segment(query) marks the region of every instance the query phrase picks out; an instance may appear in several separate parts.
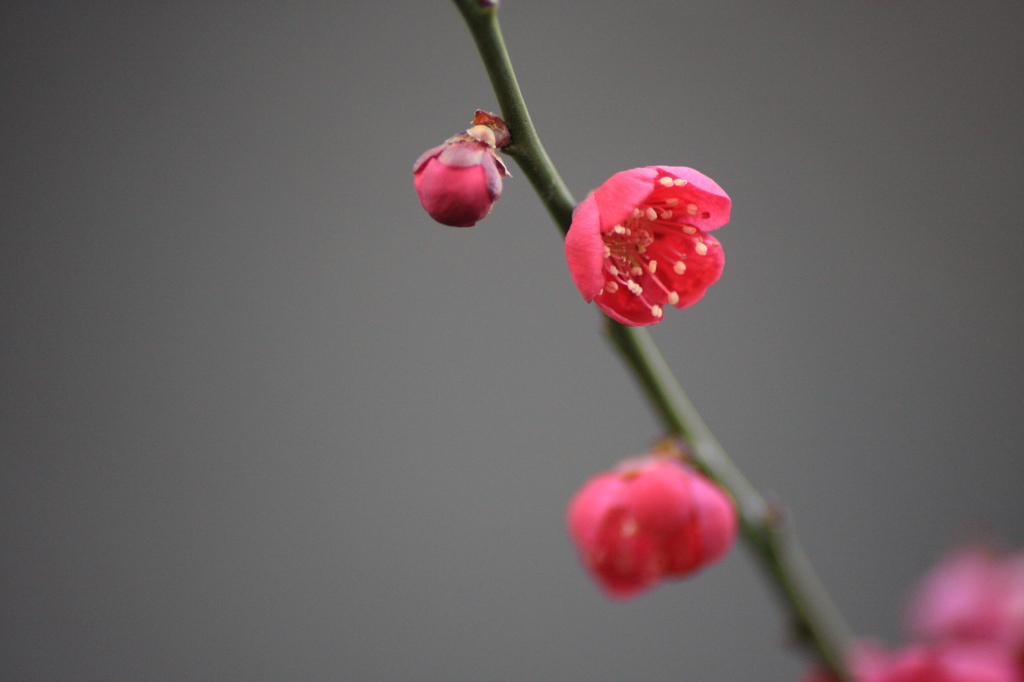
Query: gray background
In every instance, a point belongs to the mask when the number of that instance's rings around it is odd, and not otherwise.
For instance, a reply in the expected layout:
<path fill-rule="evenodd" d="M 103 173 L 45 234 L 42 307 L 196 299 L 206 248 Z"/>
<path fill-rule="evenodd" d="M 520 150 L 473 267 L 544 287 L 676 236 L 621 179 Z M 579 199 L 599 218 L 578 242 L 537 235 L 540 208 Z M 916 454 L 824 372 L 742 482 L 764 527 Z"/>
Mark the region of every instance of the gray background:
<path fill-rule="evenodd" d="M 420 152 L 468 126 L 473 110 L 496 105 L 455 8 L 442 0 L 345 3 L 3 3 L 0 21 L 0 680 L 794 680 L 804 666 L 789 650 L 777 608 L 743 547 L 714 569 L 626 604 L 607 603 L 579 568 L 562 526 L 566 499 L 594 472 L 646 448 L 659 432 L 569 279 L 557 233 L 516 166 L 493 215 L 470 231 L 440 227 L 421 212 L 412 187 L 411 164 Z M 904 593 L 947 546 L 983 534 L 1024 545 L 1022 380 L 1024 7 L 1020 2 L 504 1 L 502 25 L 531 110 L 552 157 L 579 198 L 617 170 L 649 164 L 691 165 L 714 177 L 734 198 L 733 222 L 718 232 L 728 258 L 723 278 L 696 308 L 670 313 L 653 333 L 706 419 L 755 484 L 787 501 L 809 552 L 856 631 L 898 643 Z"/>

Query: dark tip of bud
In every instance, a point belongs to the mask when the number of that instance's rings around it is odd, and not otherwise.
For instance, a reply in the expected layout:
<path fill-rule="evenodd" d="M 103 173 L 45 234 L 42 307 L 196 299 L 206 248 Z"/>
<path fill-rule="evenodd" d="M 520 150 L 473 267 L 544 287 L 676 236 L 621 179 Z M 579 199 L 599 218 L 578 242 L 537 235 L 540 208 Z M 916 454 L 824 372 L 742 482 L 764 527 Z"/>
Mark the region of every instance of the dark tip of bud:
<path fill-rule="evenodd" d="M 495 146 L 500 149 L 509 145 L 511 141 L 510 133 L 505 121 L 495 114 L 481 110 L 476 110 L 472 123 L 474 125 L 483 125 L 493 130 L 495 137 Z"/>

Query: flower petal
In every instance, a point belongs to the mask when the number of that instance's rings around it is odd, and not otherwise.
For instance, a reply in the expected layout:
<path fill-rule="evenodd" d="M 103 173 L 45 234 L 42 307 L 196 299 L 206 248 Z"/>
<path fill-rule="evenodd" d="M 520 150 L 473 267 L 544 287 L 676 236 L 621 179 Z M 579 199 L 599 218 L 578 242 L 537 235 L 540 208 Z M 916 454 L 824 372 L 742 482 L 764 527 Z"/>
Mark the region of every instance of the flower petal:
<path fill-rule="evenodd" d="M 692 491 L 697 512 L 696 517 L 699 521 L 699 529 L 701 540 L 701 561 L 707 563 L 715 562 L 725 555 L 734 543 L 738 527 L 738 519 L 733 502 L 720 487 L 708 479 L 700 476 L 693 476 Z"/>
<path fill-rule="evenodd" d="M 599 208 L 601 222 L 600 226 L 601 232 L 607 232 L 631 215 L 633 210 L 639 206 L 653 191 L 657 170 L 653 167 L 637 168 L 617 173 L 604 183 L 593 193 Z"/>
<path fill-rule="evenodd" d="M 658 166 L 653 168 L 667 176 L 686 181 L 682 186 L 673 184 L 669 187 L 657 182 L 655 191 L 651 197 L 652 202 L 674 200 L 679 207 L 673 211 L 673 220 L 682 224 L 691 225 L 705 231 L 714 230 L 729 222 L 731 209 L 731 200 L 721 187 L 710 178 L 691 168 L 681 167 Z"/>
<path fill-rule="evenodd" d="M 447 145 L 438 157 L 441 162 L 452 167 L 472 167 L 480 164 L 484 155 L 488 150 L 486 146 L 476 142 L 460 141 Z"/>
<path fill-rule="evenodd" d="M 680 229 L 662 230 L 646 252 L 659 264 L 655 275 L 646 275 L 640 284 L 655 297 L 655 287 L 660 293 L 663 288 L 647 281 L 656 277 L 666 290 L 675 293 L 675 298 L 666 293 L 652 300 L 658 303 L 668 303 L 680 309 L 691 306 L 702 298 L 708 288 L 718 281 L 724 268 L 724 253 L 717 239 L 710 235 L 695 229 L 692 233 Z"/>
<path fill-rule="evenodd" d="M 601 525 L 602 519 L 610 510 L 617 506 L 621 506 L 624 487 L 623 480 L 619 476 L 602 473 L 593 477 L 576 493 L 569 506 L 567 520 L 570 534 L 579 547 L 584 548 L 591 547 Z"/>
<path fill-rule="evenodd" d="M 597 306 L 607 315 L 614 320 L 623 324 L 631 326 L 642 326 L 651 325 L 660 322 L 662 318 L 654 315 L 650 307 L 622 286 L 615 293 L 609 293 L 606 289 L 602 295 L 594 299 Z"/>
<path fill-rule="evenodd" d="M 608 596 L 618 599 L 625 599 L 633 597 L 657 584 L 661 578 L 662 554 L 656 537 L 637 531 L 637 522 L 628 509 L 621 507 L 611 510 L 603 519 L 595 540 L 595 547 L 600 550 L 591 554 L 588 566 Z"/>
<path fill-rule="evenodd" d="M 496 201 L 500 197 L 502 190 L 502 176 L 501 171 L 498 166 L 499 162 L 493 153 L 488 153 L 483 156 L 480 166 L 484 169 L 486 182 L 487 190 L 492 201 Z"/>
<path fill-rule="evenodd" d="M 488 188 L 484 170 L 481 166 L 463 167 L 454 167 L 446 165 L 438 158 L 428 159 L 414 179 L 414 183 L 422 206 L 433 219 L 443 224 L 456 227 L 470 227 L 487 215 L 493 206 L 494 200 Z"/>
<path fill-rule="evenodd" d="M 426 162 L 428 160 L 440 154 L 446 148 L 446 144 L 441 144 L 426 151 L 418 157 L 413 166 L 413 172 L 417 173 Z"/>
<path fill-rule="evenodd" d="M 569 270 L 573 280 L 586 302 L 593 301 L 604 285 L 603 267 L 604 257 L 604 244 L 600 232 L 600 216 L 597 200 L 591 195 L 578 205 L 574 213 L 573 220 L 564 243 Z"/>
<path fill-rule="evenodd" d="M 692 516 L 693 500 L 691 489 L 691 478 L 688 473 L 678 461 L 661 457 L 651 457 L 631 481 L 624 494 L 625 503 L 630 507 L 640 527 L 646 532 L 650 532 L 660 536 L 668 535 L 673 529 L 685 523 Z"/>
<path fill-rule="evenodd" d="M 981 547 L 969 546 L 951 553 L 924 578 L 911 602 L 908 621 L 909 629 L 921 638 L 973 640 L 998 639 L 1007 628 L 1004 608 L 1008 595 L 1006 574 L 1001 557 Z"/>

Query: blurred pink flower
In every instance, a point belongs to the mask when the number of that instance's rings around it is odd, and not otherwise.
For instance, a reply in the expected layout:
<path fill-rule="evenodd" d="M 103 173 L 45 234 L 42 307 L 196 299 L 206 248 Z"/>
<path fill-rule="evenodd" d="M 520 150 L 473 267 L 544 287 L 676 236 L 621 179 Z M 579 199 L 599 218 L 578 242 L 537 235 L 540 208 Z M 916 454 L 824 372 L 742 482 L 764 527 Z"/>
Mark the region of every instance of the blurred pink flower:
<path fill-rule="evenodd" d="M 908 612 L 908 629 L 918 642 L 894 654 L 888 653 L 877 645 L 863 644 L 857 647 L 850 663 L 855 682 L 1024 682 L 1024 552 L 1007 557 L 979 546 L 967 546 L 951 552 L 925 576 L 912 598 Z M 827 673 L 812 670 L 803 682 L 834 682 Z"/>
<path fill-rule="evenodd" d="M 568 526 L 583 563 L 610 597 L 628 598 L 654 586 L 662 579 L 686 576 L 723 557 L 734 541 L 737 529 L 737 516 L 732 501 L 718 486 L 669 456 L 654 454 L 624 461 L 614 469 L 592 477 L 573 498 L 568 509 Z"/>
<path fill-rule="evenodd" d="M 654 324 L 661 321 L 666 303 L 682 309 L 697 302 L 719 278 L 724 264 L 724 255 L 718 241 L 706 233 L 729 222 L 731 200 L 713 180 L 693 169 L 682 167 L 654 166 L 623 171 L 614 175 L 577 206 L 564 244 L 571 276 L 585 300 L 594 302 L 610 317 L 624 324 L 636 326 Z"/>
<path fill-rule="evenodd" d="M 978 546 L 960 548 L 951 553 L 924 577 L 911 602 L 908 617 L 908 628 L 917 637 L 933 640 L 982 641 L 1002 644 L 1013 647 L 1024 654 L 1024 553 L 1005 557 Z"/>
<path fill-rule="evenodd" d="M 998 646 L 973 645 L 929 645 L 915 644 L 891 655 L 879 649 L 863 649 L 856 655 L 853 669 L 857 682 L 1021 682 L 1012 657 L 1006 649 Z"/>
<path fill-rule="evenodd" d="M 966 645 L 960 644 L 932 645 L 914 644 L 895 653 L 889 653 L 879 646 L 870 643 L 859 645 L 851 657 L 850 671 L 855 682 L 1023 682 L 1013 657 L 1006 648 L 992 645 Z M 803 677 L 803 682 L 835 682 L 835 677 L 816 668 Z"/>

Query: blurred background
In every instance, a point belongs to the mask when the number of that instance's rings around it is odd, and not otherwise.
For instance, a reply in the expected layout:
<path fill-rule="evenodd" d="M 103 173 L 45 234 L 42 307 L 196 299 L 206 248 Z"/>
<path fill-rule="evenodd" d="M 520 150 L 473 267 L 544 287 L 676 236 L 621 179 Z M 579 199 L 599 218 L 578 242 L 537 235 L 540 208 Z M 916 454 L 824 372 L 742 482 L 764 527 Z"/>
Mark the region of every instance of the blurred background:
<path fill-rule="evenodd" d="M 411 163 L 422 151 L 467 128 L 475 108 L 497 108 L 472 42 L 452 4 L 439 0 L 325 3 L 4 3 L 0 16 L 0 674 L 3 680 L 795 680 L 802 670 L 772 595 L 742 545 L 715 569 L 623 604 L 606 601 L 580 568 L 564 531 L 564 504 L 588 476 L 648 447 L 660 434 L 625 372 L 600 336 L 598 311 L 584 303 L 568 277 L 558 233 L 515 164 L 492 216 L 471 230 L 443 228 L 423 214 L 412 187 Z M 1024 201 L 1024 6 L 1019 2 L 503 1 L 504 34 L 539 133 L 577 199 L 619 170 L 651 164 L 690 165 L 713 177 L 734 199 L 733 221 L 717 233 L 728 258 L 723 278 L 695 308 L 670 312 L 652 334 L 718 438 L 758 487 L 787 503 L 810 556 L 856 631 L 898 644 L 905 594 L 950 546 L 978 537 L 1024 546 Z"/>

